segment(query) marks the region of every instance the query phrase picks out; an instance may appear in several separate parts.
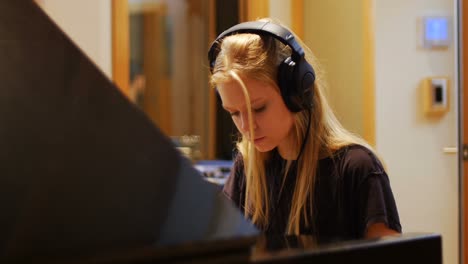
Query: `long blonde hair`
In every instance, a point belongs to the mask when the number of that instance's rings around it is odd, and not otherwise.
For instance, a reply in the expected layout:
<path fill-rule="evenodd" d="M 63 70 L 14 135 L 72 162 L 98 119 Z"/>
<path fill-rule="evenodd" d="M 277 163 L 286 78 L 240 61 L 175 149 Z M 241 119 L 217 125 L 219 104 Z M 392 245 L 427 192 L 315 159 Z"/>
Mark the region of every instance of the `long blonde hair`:
<path fill-rule="evenodd" d="M 345 146 L 353 144 L 360 144 L 370 148 L 366 142 L 359 137 L 351 133 L 342 126 L 335 116 L 324 96 L 326 85 L 321 68 L 316 58 L 300 39 L 295 36 L 298 42 L 304 50 L 306 59 L 314 68 L 316 75 L 314 86 L 313 108 L 311 112 L 311 121 L 307 144 L 304 147 L 301 157 L 297 162 L 297 176 L 286 232 L 288 234 L 299 234 L 302 218 L 306 226 L 311 226 L 314 188 L 318 161 L 320 157 L 333 155 L 335 151 Z M 291 49 L 270 36 L 243 33 L 225 37 L 219 45 L 219 51 L 212 70 L 211 84 L 215 86 L 231 81 L 237 81 L 242 88 L 246 100 L 251 138 L 255 138 L 253 128 L 253 121 L 248 91 L 241 78 L 249 78 L 269 83 L 278 89 L 277 80 L 278 64 L 291 55 Z M 269 225 L 270 207 L 265 171 L 265 161 L 269 158 L 269 153 L 263 153 L 256 150 L 253 143 L 242 136 L 236 146 L 243 157 L 246 180 L 246 194 L 244 208 L 246 217 L 250 217 L 255 224 L 263 228 Z M 309 117 L 309 111 L 302 111 L 294 114 L 295 151 L 298 153 L 306 134 Z M 269 19 L 261 19 L 260 21 L 274 22 Z"/>

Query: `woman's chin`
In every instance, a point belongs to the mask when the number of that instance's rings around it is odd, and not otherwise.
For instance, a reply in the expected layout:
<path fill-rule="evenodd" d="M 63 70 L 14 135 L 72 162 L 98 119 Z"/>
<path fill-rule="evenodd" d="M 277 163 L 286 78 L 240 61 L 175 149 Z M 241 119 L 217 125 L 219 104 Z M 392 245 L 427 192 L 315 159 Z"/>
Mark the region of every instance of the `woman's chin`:
<path fill-rule="evenodd" d="M 269 146 L 255 145 L 256 150 L 260 152 L 268 152 L 274 149 L 276 147 L 274 146 Z"/>

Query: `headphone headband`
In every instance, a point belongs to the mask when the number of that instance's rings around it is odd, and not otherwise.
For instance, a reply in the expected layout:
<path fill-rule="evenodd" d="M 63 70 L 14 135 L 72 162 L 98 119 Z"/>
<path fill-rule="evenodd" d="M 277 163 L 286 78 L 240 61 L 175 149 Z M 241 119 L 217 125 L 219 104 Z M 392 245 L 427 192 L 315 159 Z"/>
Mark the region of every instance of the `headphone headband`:
<path fill-rule="evenodd" d="M 274 23 L 258 21 L 250 21 L 248 22 L 240 23 L 222 32 L 211 45 L 208 55 L 209 60 L 210 64 L 210 70 L 212 70 L 214 66 L 215 61 L 219 51 L 218 46 L 219 42 L 225 37 L 235 34 L 244 33 L 250 33 L 262 35 L 269 35 L 273 37 L 281 42 L 285 45 L 290 46 L 293 52 L 292 58 L 297 61 L 302 57 L 304 57 L 304 52 L 301 46 L 296 41 L 294 35 L 290 31 L 283 27 Z"/>

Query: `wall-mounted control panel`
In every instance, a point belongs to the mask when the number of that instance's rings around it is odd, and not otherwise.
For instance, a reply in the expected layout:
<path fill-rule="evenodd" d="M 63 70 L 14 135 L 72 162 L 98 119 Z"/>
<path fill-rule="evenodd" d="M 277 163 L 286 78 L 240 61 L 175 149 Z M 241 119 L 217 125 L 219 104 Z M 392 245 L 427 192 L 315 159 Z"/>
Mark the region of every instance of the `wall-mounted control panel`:
<path fill-rule="evenodd" d="M 422 19 L 422 42 L 424 47 L 430 49 L 441 49 L 448 48 L 450 44 L 450 22 L 449 17 L 439 16 L 427 16 Z"/>

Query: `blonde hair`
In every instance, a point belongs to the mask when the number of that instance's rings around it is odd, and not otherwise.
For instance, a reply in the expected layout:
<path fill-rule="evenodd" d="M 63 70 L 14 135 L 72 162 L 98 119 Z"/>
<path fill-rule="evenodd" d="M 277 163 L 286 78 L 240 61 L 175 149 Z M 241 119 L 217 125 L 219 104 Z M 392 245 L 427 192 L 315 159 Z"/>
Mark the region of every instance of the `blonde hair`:
<path fill-rule="evenodd" d="M 313 198 L 317 166 L 319 158 L 323 156 L 332 156 L 335 151 L 345 146 L 353 144 L 360 144 L 372 149 L 365 141 L 345 129 L 336 118 L 324 95 L 326 84 L 319 63 L 308 48 L 295 36 L 298 42 L 304 50 L 306 59 L 314 68 L 316 75 L 314 86 L 313 108 L 311 112 L 310 128 L 307 141 L 297 165 L 297 176 L 286 232 L 288 234 L 299 234 L 302 218 L 306 226 L 312 226 Z M 266 82 L 279 89 L 277 82 L 277 70 L 279 63 L 291 55 L 291 49 L 271 36 L 243 33 L 225 37 L 219 45 L 219 51 L 212 70 L 211 83 L 214 86 L 231 81 L 237 81 L 242 88 L 246 101 L 251 138 L 255 138 L 253 128 L 253 120 L 248 90 L 241 78 L 248 78 Z M 244 165 L 246 180 L 246 194 L 244 208 L 246 217 L 250 217 L 255 224 L 263 228 L 269 225 L 270 208 L 265 171 L 265 162 L 269 157 L 269 153 L 263 153 L 256 150 L 253 143 L 243 136 L 236 145 L 244 160 Z M 294 114 L 294 128 L 295 142 L 294 147 L 297 154 L 306 136 L 307 127 L 309 120 L 309 111 L 302 111 Z M 287 163 L 284 178 L 291 163 Z M 272 19 L 263 19 L 259 21 L 269 21 L 273 23 Z"/>

